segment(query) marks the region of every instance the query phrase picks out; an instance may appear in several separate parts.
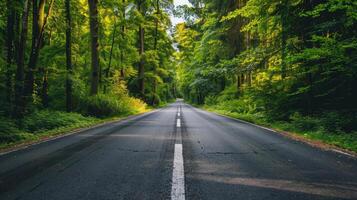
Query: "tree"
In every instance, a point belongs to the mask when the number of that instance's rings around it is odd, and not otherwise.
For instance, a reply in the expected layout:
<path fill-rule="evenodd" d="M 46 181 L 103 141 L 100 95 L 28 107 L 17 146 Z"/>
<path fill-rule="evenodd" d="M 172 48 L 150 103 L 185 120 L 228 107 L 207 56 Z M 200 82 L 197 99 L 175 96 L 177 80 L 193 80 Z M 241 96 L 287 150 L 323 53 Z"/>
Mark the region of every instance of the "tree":
<path fill-rule="evenodd" d="M 66 110 L 71 113 L 73 104 L 72 101 L 72 78 L 73 74 L 72 59 L 71 40 L 71 33 L 72 33 L 71 29 L 72 25 L 71 10 L 70 5 L 71 1 L 69 0 L 65 0 L 66 23 L 66 67 L 67 71 L 66 80 Z"/>
<path fill-rule="evenodd" d="M 92 61 L 91 67 L 92 65 L 91 72 L 91 78 L 90 95 L 95 95 L 98 93 L 99 81 L 99 72 L 100 68 L 99 63 L 99 44 L 98 40 L 99 34 L 98 10 L 98 0 L 88 0 L 89 7 L 90 25 L 91 48 L 91 63 Z"/>
<path fill-rule="evenodd" d="M 47 14 L 45 16 L 45 8 L 46 0 L 40 0 L 38 3 L 38 0 L 33 0 L 33 5 L 32 3 L 33 8 L 32 13 L 33 17 L 32 28 L 32 43 L 29 61 L 28 64 L 28 70 L 26 74 L 25 79 L 24 94 L 27 102 L 32 102 L 32 96 L 34 92 L 35 73 L 37 65 L 39 54 L 42 47 L 43 40 L 45 28 L 48 18 L 50 15 L 54 0 L 49 3 Z"/>
<path fill-rule="evenodd" d="M 12 66 L 14 59 L 14 42 L 15 44 L 14 38 L 15 30 L 14 30 L 16 10 L 15 8 L 14 1 L 8 0 L 7 1 L 7 28 L 6 37 L 7 35 L 6 42 L 6 50 L 7 54 L 6 58 L 7 66 L 6 80 L 7 98 L 9 105 L 11 105 L 12 97 Z"/>
<path fill-rule="evenodd" d="M 145 41 L 145 30 L 142 23 L 141 24 L 140 22 L 138 31 L 139 45 L 138 50 L 139 52 L 140 60 L 138 64 L 138 88 L 140 96 L 143 98 L 145 97 L 145 81 L 144 77 L 145 73 L 145 68 L 144 64 L 145 64 L 144 60 L 145 46 L 144 39 Z M 145 10 L 144 6 L 145 4 L 145 0 L 137 0 L 137 8 L 139 13 L 143 16 L 145 16 Z"/>
<path fill-rule="evenodd" d="M 24 2 L 24 6 L 22 16 L 22 22 L 19 45 L 18 49 L 17 62 L 17 67 L 15 79 L 15 106 L 14 113 L 16 118 L 21 118 L 23 114 L 24 110 L 24 98 L 23 94 L 24 80 L 24 68 L 25 58 L 26 44 L 28 29 L 28 20 L 29 10 L 31 6 L 31 1 L 29 0 L 25 0 Z"/>

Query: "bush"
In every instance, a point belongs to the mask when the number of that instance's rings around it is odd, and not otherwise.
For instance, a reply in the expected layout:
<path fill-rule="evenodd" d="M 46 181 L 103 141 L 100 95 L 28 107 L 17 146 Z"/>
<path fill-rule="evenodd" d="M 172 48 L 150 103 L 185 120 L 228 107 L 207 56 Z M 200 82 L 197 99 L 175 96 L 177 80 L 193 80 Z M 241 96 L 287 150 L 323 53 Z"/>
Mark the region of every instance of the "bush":
<path fill-rule="evenodd" d="M 357 119 L 356 114 L 346 114 L 335 112 L 327 112 L 329 113 L 324 113 L 321 118 L 321 123 L 325 131 L 330 132 L 336 133 L 341 132 L 349 132 L 357 130 Z"/>
<path fill-rule="evenodd" d="M 42 110 L 40 111 L 36 111 L 32 114 L 28 115 L 24 118 L 23 125 L 25 130 L 32 133 L 54 129 L 62 127 L 66 127 L 76 125 L 83 123 L 87 123 L 95 119 L 85 117 L 80 114 L 76 113 L 69 113 L 57 111 L 46 110 Z"/>
<path fill-rule="evenodd" d="M 28 136 L 17 128 L 16 124 L 12 121 L 4 118 L 0 118 L 0 144 L 9 143 L 17 141 L 24 139 Z"/>
<path fill-rule="evenodd" d="M 234 86 L 231 86 L 227 88 L 218 95 L 217 100 L 219 102 L 227 101 L 237 99 L 238 95 L 237 97 L 238 92 L 236 86 L 232 85 Z"/>
<path fill-rule="evenodd" d="M 82 112 L 89 115 L 97 117 L 102 117 L 117 116 L 129 114 L 133 114 L 145 110 L 146 104 L 141 101 L 141 100 L 126 96 L 118 95 L 108 95 L 101 94 L 89 97 L 85 99 L 81 109 Z"/>
<path fill-rule="evenodd" d="M 205 105 L 212 106 L 212 105 L 216 105 L 218 102 L 217 103 L 217 98 L 214 96 L 209 96 L 205 98 Z"/>
<path fill-rule="evenodd" d="M 296 128 L 299 131 L 316 131 L 321 128 L 320 124 L 320 120 L 318 120 L 318 119 L 306 116 L 303 116 L 298 113 L 295 113 L 290 116 L 291 123 L 295 129 Z"/>

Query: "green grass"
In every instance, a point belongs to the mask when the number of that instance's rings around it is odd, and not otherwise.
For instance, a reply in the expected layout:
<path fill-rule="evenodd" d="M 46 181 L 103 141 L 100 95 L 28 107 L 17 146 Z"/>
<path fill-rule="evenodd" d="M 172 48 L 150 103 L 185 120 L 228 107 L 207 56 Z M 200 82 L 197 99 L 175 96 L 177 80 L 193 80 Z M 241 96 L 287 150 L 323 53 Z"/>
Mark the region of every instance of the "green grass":
<path fill-rule="evenodd" d="M 26 144 L 29 144 L 44 140 L 44 139 L 66 134 L 79 129 L 86 128 L 103 123 L 123 118 L 133 114 L 137 114 L 149 111 L 150 110 L 145 110 L 123 114 L 112 117 L 100 118 L 84 116 L 80 114 L 76 113 L 69 113 L 57 111 L 41 110 L 27 116 L 23 120 L 21 128 L 13 121 L 9 119 L 5 118 L 1 118 L 0 123 L 0 150 L 4 150 L 12 148 Z"/>
<path fill-rule="evenodd" d="M 202 108 L 206 110 L 227 116 L 238 119 L 250 122 L 259 125 L 265 126 L 281 132 L 287 132 L 291 134 L 301 136 L 306 139 L 317 141 L 327 144 L 342 148 L 357 153 L 357 132 L 346 133 L 342 132 L 331 132 L 327 131 L 322 128 L 315 125 L 312 119 L 304 120 L 296 120 L 292 122 L 278 121 L 269 122 L 263 115 L 255 114 L 248 114 L 242 113 L 232 112 L 228 110 L 218 109 L 213 106 L 203 106 Z"/>

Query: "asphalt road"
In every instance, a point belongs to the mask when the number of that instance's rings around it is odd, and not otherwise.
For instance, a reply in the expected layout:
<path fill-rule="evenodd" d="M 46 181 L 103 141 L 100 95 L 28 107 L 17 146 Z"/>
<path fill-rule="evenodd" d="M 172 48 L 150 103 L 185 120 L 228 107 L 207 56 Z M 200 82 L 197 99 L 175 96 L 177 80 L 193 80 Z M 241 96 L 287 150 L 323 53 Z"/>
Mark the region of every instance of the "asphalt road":
<path fill-rule="evenodd" d="M 255 126 L 200 110 L 178 101 L 164 108 L 118 122 L 114 122 L 78 133 L 28 147 L 24 149 L 0 155 L 0 199 L 64 200 L 71 199 L 176 199 L 262 199 L 266 200 L 311 199 L 357 199 L 357 159 L 336 152 L 326 151 L 289 139 L 278 134 Z"/>

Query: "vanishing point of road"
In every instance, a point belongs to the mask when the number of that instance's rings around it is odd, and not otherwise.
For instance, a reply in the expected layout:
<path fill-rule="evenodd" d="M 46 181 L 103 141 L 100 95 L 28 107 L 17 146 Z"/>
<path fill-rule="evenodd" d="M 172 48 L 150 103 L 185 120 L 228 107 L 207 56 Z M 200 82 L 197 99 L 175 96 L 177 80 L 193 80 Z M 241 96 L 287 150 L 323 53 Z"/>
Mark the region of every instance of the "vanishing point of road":
<path fill-rule="evenodd" d="M 350 199 L 357 199 L 357 159 L 351 156 L 328 150 L 323 150 L 288 138 L 269 130 L 240 121 L 224 117 L 195 108 L 180 101 L 178 101 L 164 108 L 120 121 L 113 122 L 59 138 L 34 145 L 15 151 L 0 155 L 0 199 L 59 200 L 67 200 L 81 199 L 85 200 L 150 199 L 165 199 L 180 200 L 189 199 L 284 200 L 311 199 L 315 200 Z"/>

